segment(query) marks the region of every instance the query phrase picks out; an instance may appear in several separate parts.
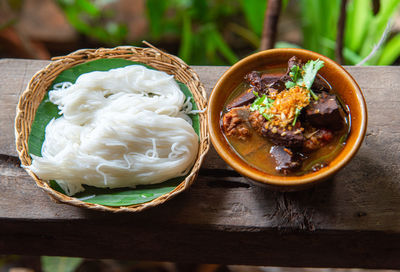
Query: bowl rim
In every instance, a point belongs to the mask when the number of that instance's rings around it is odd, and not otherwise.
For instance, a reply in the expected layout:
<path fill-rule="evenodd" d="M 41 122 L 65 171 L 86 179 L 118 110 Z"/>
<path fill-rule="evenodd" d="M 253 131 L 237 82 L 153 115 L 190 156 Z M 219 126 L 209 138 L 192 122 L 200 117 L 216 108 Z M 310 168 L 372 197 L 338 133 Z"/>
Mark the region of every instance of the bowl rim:
<path fill-rule="evenodd" d="M 218 80 L 211 93 L 208 103 L 208 119 L 210 139 L 215 149 L 224 161 L 240 174 L 264 185 L 272 185 L 275 187 L 287 187 L 302 186 L 318 182 L 327 178 L 336 173 L 352 159 L 360 148 L 366 132 L 368 116 L 367 112 L 367 108 L 364 96 L 359 86 L 352 76 L 341 65 L 325 56 L 309 50 L 294 48 L 283 48 L 279 49 L 271 49 L 252 54 L 242 59 L 229 68 Z M 248 164 L 244 159 L 237 155 L 237 156 L 242 163 L 238 163 L 230 158 L 230 153 L 226 150 L 224 144 L 220 141 L 226 141 L 224 137 L 217 137 L 218 133 L 222 134 L 222 132 L 213 130 L 212 121 L 213 114 L 212 109 L 214 108 L 216 92 L 237 68 L 247 63 L 269 55 L 272 55 L 282 53 L 295 55 L 304 54 L 309 54 L 337 68 L 342 74 L 353 86 L 360 110 L 361 124 L 359 130 L 355 131 L 356 135 L 356 140 L 354 144 L 350 146 L 344 158 L 324 171 L 319 171 L 299 176 L 284 176 L 268 174 L 257 169 Z M 233 149 L 231 150 L 235 153 Z"/>

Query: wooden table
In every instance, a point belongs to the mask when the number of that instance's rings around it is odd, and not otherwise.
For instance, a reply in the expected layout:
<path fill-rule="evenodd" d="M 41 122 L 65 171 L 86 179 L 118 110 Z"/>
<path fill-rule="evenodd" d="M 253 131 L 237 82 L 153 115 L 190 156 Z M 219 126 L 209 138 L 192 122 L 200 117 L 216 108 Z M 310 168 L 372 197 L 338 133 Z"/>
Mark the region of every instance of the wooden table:
<path fill-rule="evenodd" d="M 136 214 L 114 214 L 91 211 L 53 202 L 20 167 L 14 145 L 14 127 L 15 109 L 19 96 L 34 73 L 46 65 L 48 61 L 1 59 L 0 67 L 0 254 L 53 255 L 144 260 L 160 260 L 182 262 L 321 267 L 400 268 L 400 67 L 345 67 L 358 82 L 364 92 L 368 104 L 369 120 L 367 135 L 360 150 L 351 163 L 331 180 L 306 191 L 291 193 L 273 192 L 250 184 L 221 160 L 212 148 L 206 158 L 197 181 L 190 190 L 161 206 Z M 228 67 L 194 67 L 209 93 L 217 80 Z"/>

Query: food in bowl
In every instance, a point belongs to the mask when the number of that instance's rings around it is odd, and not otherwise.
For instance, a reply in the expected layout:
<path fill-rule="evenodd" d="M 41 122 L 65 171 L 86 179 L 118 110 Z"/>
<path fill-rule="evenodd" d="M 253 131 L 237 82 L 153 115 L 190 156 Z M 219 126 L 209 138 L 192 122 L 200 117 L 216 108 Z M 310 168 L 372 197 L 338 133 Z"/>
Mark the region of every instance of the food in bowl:
<path fill-rule="evenodd" d="M 175 177 L 186 175 L 193 165 L 198 151 L 198 137 L 190 123 L 189 114 L 193 113 L 190 102 L 181 91 L 173 77 L 163 72 L 147 68 L 141 65 L 132 65 L 103 72 L 97 71 L 81 75 L 75 83 L 62 83 L 55 86 L 55 90 L 49 92 L 49 100 L 58 106 L 60 117 L 52 120 L 47 126 L 40 156 L 30 155 L 33 159 L 32 164 L 25 167 L 32 171 L 40 178 L 46 180 L 56 180 L 66 194 L 72 195 L 83 190 L 83 184 L 104 188 L 134 187 L 138 185 L 160 183 Z"/>
<path fill-rule="evenodd" d="M 270 69 L 266 71 L 254 71 L 249 73 L 244 77 L 243 81 L 232 93 L 224 106 L 221 116 L 221 129 L 226 139 L 238 155 L 252 166 L 270 175 L 297 176 L 318 171 L 327 166 L 340 152 L 345 144 L 350 128 L 349 122 L 350 118 L 349 113 L 332 87 L 318 72 L 323 66 L 324 62 L 320 60 L 302 60 L 296 57 L 291 57 L 288 62 L 287 70 L 280 68 Z"/>

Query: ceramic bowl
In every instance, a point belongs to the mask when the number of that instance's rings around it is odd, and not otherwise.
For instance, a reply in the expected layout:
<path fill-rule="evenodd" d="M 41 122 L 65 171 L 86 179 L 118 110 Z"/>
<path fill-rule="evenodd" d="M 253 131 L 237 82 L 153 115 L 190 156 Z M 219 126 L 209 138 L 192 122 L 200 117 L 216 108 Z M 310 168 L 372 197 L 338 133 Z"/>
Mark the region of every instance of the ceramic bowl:
<path fill-rule="evenodd" d="M 311 51 L 299 49 L 273 49 L 260 52 L 249 56 L 238 62 L 226 71 L 218 81 L 211 94 L 208 107 L 208 116 L 209 130 L 212 142 L 219 155 L 235 170 L 252 181 L 259 185 L 265 185 L 274 189 L 285 191 L 304 189 L 316 183 L 327 179 L 333 175 L 346 165 L 354 156 L 359 149 L 365 135 L 367 123 L 367 110 L 365 100 L 359 86 L 349 73 L 341 66 L 327 57 Z M 303 60 L 314 60 L 319 59 L 324 61 L 325 65 L 318 73 L 325 79 L 326 79 L 342 100 L 347 107 L 351 117 L 351 126 L 347 141 L 343 149 L 329 165 L 315 172 L 308 173 L 301 176 L 284 176 L 268 174 L 253 167 L 235 153 L 225 138 L 222 132 L 220 122 L 221 113 L 226 102 L 232 91 L 242 82 L 245 75 L 253 70 L 260 71 L 276 66 L 287 67 L 287 62 L 292 56 L 296 56 Z"/>

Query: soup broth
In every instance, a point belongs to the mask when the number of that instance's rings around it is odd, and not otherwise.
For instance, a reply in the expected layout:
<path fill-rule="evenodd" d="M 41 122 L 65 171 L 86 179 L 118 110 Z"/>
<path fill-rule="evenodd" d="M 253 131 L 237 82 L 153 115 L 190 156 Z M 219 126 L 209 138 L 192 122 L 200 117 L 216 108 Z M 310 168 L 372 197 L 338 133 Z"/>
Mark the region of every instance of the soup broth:
<path fill-rule="evenodd" d="M 236 134 L 227 133 L 224 119 L 226 114 L 235 109 L 232 105 L 245 93 L 250 91 L 254 92 L 255 86 L 245 81 L 242 82 L 232 93 L 224 106 L 224 110 L 221 115 L 221 128 L 227 141 L 236 153 L 240 157 L 254 167 L 266 173 L 274 175 L 291 176 L 303 175 L 310 172 L 318 170 L 326 166 L 339 154 L 343 147 L 349 131 L 349 117 L 339 98 L 335 95 L 335 91 L 331 87 L 319 74 L 317 80 L 325 84 L 324 95 L 330 99 L 334 94 L 336 97 L 336 102 L 339 106 L 340 115 L 343 123 L 340 128 L 335 128 L 335 130 L 322 128 L 314 128 L 305 117 L 304 110 L 299 114 L 298 119 L 291 121 L 295 124 L 300 123 L 304 131 L 300 134 L 304 135 L 305 143 L 302 147 L 297 146 L 289 149 L 283 145 L 279 144 L 262 134 L 259 129 L 252 126 L 250 121 L 245 127 L 246 131 L 245 136 L 241 137 Z M 290 171 L 280 171 L 275 158 L 270 154 L 277 145 L 290 154 L 295 153 L 297 160 L 301 162 L 301 165 Z M 285 74 L 285 67 L 259 72 L 260 74 L 275 78 L 282 78 Z M 310 151 L 307 145 L 312 145 L 316 135 L 320 135 L 323 130 L 322 139 L 329 138 L 329 142 L 323 143 L 320 147 L 315 150 Z M 252 115 L 251 103 L 238 106 L 248 110 Z M 320 97 L 320 102 L 317 100 L 311 103 L 322 103 L 322 96 L 316 92 Z M 296 129 L 289 124 L 287 127 L 292 130 Z M 253 104 L 258 102 L 252 102 Z"/>

